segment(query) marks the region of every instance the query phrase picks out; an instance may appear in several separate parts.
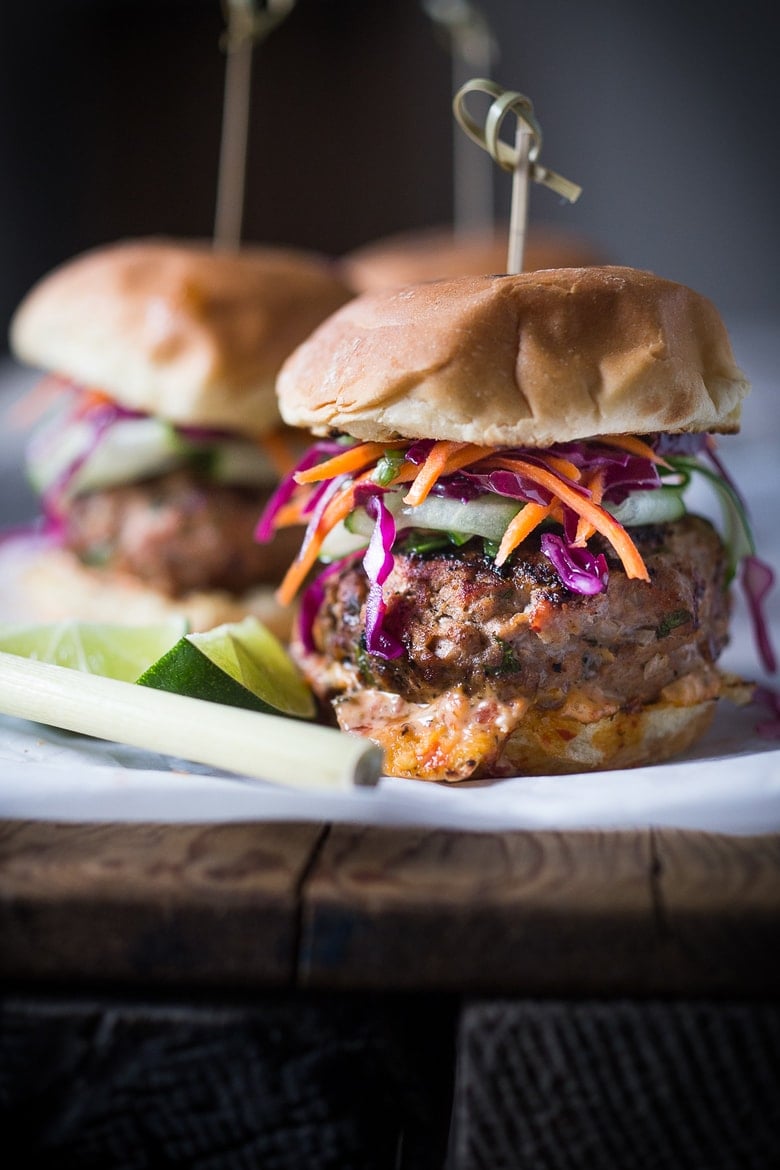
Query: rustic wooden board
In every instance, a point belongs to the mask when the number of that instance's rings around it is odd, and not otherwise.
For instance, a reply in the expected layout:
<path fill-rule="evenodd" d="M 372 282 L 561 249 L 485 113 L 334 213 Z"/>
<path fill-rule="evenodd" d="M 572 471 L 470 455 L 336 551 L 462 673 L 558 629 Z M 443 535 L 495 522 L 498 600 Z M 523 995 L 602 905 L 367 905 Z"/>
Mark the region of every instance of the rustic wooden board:
<path fill-rule="evenodd" d="M 299 978 L 304 986 L 410 987 L 520 995 L 597 995 L 776 991 L 780 983 L 780 839 L 712 838 L 692 832 L 464 834 L 415 830 L 395 831 L 333 827 L 304 888 Z"/>
<path fill-rule="evenodd" d="M 440 830 L 305 824 L 147 825 L 69 825 L 38 822 L 0 822 L 0 979 L 142 984 L 148 986 L 267 988 L 296 985 L 310 989 L 437 990 L 477 994 L 588 996 L 773 993 L 780 984 L 780 837 L 732 838 L 670 831 L 461 833 Z"/>
<path fill-rule="evenodd" d="M 0 822 L 0 978 L 96 979 L 195 986 L 217 983 L 251 986 L 291 983 L 296 963 L 298 888 L 323 828 L 315 824 L 227 824 L 223 825 L 61 824 L 38 822 Z"/>
<path fill-rule="evenodd" d="M 750 992 L 777 995 L 780 990 L 780 835 L 745 838 L 668 830 L 654 835 L 658 919 L 666 945 L 685 985 L 706 987 L 711 993 Z"/>
<path fill-rule="evenodd" d="M 301 982 L 309 986 L 438 987 L 459 990 L 486 989 L 516 993 L 562 993 L 568 990 L 614 992 L 631 985 L 641 990 L 657 939 L 650 876 L 652 865 L 648 833 L 461 833 L 417 830 L 392 831 L 343 826 L 332 829 L 306 885 L 302 921 Z"/>

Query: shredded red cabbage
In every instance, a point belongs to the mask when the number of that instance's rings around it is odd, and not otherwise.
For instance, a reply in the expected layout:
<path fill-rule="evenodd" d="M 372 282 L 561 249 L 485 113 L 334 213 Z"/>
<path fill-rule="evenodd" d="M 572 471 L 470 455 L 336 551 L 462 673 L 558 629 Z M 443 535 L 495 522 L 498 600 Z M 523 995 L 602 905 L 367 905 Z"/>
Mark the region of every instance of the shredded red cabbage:
<path fill-rule="evenodd" d="M 305 650 L 310 653 L 316 650 L 313 638 L 313 624 L 325 598 L 325 581 L 331 576 L 341 571 L 358 558 L 361 551 L 357 551 L 329 564 L 318 576 L 314 578 L 302 593 L 298 617 L 298 628 L 300 638 Z"/>
<path fill-rule="evenodd" d="M 107 431 L 119 420 L 131 417 L 140 417 L 137 412 L 132 412 L 111 402 L 94 408 L 83 414 L 79 421 L 88 423 L 92 430 L 88 441 L 82 451 L 76 455 L 48 487 L 42 497 L 44 512 L 50 516 L 59 516 L 63 514 L 62 501 L 75 477 L 99 445 Z"/>
<path fill-rule="evenodd" d="M 768 622 L 763 607 L 764 600 L 774 584 L 775 576 L 770 566 L 754 555 L 749 555 L 743 558 L 740 582 L 746 599 L 754 633 L 756 643 L 763 666 L 770 673 L 775 673 L 777 669 L 777 660 L 770 636 Z"/>
<path fill-rule="evenodd" d="M 304 471 L 334 454 L 344 450 L 343 445 L 333 441 L 322 441 L 314 444 L 308 449 L 294 469 L 282 479 L 270 498 L 257 524 L 254 534 L 255 541 L 262 543 L 270 541 L 274 534 L 275 520 L 280 510 L 288 503 L 298 486 L 294 478 L 296 473 Z M 326 485 L 331 481 L 325 481 Z"/>
<path fill-rule="evenodd" d="M 405 452 L 405 459 L 415 465 L 419 465 L 423 463 L 428 456 L 434 444 L 434 440 L 418 440 L 410 445 Z"/>
<path fill-rule="evenodd" d="M 755 728 L 756 732 L 765 738 L 780 739 L 780 694 L 770 688 L 764 686 L 756 688 L 753 699 L 767 709 L 770 718 L 757 724 Z"/>
<path fill-rule="evenodd" d="M 708 447 L 708 436 L 704 433 L 699 432 L 689 433 L 672 433 L 664 432 L 656 435 L 653 444 L 656 453 L 662 456 L 673 455 L 690 456 L 699 454 Z"/>
<path fill-rule="evenodd" d="M 542 553 L 550 560 L 565 586 L 573 592 L 585 595 L 593 595 L 604 591 L 608 585 L 609 573 L 606 559 L 603 553 L 595 556 L 585 547 L 579 547 L 569 543 L 560 536 L 550 533 L 542 534 L 540 545 Z"/>
<path fill-rule="evenodd" d="M 508 498 L 522 501 L 526 503 L 530 502 L 544 506 L 548 505 L 552 498 L 551 493 L 531 480 L 519 473 L 505 470 L 497 470 L 487 473 L 476 473 L 466 472 L 462 473 L 466 479 L 477 485 L 482 492 L 491 492 Z"/>
<path fill-rule="evenodd" d="M 474 477 L 458 472 L 437 481 L 431 489 L 431 495 L 449 499 L 454 499 L 464 503 L 468 502 L 478 497 L 483 491 L 479 484 L 474 481 Z"/>
<path fill-rule="evenodd" d="M 396 531 L 394 518 L 377 492 L 367 499 L 363 506 L 374 521 L 374 528 L 362 563 L 370 585 L 365 612 L 366 648 L 368 652 L 386 660 L 397 658 L 403 653 L 403 645 L 384 628 L 386 608 L 381 587 L 393 568 L 394 560 L 391 550 L 395 539 Z"/>
<path fill-rule="evenodd" d="M 27 523 L 10 526 L 0 530 L 0 546 L 9 543 L 28 541 L 32 544 L 37 543 L 58 545 L 62 543 L 65 535 L 65 525 L 63 519 L 58 516 L 49 516 L 44 514 Z"/>
<path fill-rule="evenodd" d="M 300 556 L 304 554 L 316 531 L 320 520 L 329 502 L 350 479 L 349 475 L 343 474 L 327 482 L 325 490 L 319 493 L 317 503 L 310 516 L 301 545 Z"/>

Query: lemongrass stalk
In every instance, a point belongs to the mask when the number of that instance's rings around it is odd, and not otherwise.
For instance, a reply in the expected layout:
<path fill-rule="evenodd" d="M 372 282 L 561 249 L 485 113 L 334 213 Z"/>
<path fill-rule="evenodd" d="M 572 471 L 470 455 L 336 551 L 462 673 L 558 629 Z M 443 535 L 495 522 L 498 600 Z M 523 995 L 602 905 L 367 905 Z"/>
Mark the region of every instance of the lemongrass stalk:
<path fill-rule="evenodd" d="M 97 676 L 0 652 L 0 711 L 6 714 L 184 759 L 280 785 L 301 789 L 347 791 L 356 786 L 376 785 L 382 770 L 382 751 L 368 741 L 322 726 L 232 707 Z"/>

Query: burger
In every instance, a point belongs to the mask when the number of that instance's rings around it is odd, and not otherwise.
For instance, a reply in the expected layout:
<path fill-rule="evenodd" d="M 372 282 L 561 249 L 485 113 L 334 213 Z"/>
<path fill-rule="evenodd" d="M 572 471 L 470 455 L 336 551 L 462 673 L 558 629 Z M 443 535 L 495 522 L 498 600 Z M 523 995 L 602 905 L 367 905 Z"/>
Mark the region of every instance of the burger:
<path fill-rule="evenodd" d="M 371 292 L 433 280 L 488 273 L 504 273 L 507 264 L 508 228 L 482 231 L 474 229 L 456 233 L 448 227 L 435 227 L 416 231 L 401 232 L 362 246 L 343 257 L 340 263 L 346 280 L 358 293 Z M 557 267 L 576 267 L 603 263 L 604 258 L 593 244 L 578 233 L 558 227 L 536 224 L 529 227 L 524 247 L 524 269 L 528 271 Z"/>
<path fill-rule="evenodd" d="M 716 664 L 728 638 L 730 583 L 739 561 L 754 554 L 741 498 L 723 469 L 712 435 L 737 431 L 748 381 L 736 365 L 724 324 L 711 302 L 685 286 L 628 267 L 599 266 L 444 281 L 358 297 L 338 311 L 285 361 L 277 385 L 282 418 L 319 436 L 293 476 L 284 481 L 263 518 L 261 538 L 287 525 L 307 524 L 301 547 L 277 593 L 282 604 L 303 593 L 291 649 L 327 713 L 346 731 L 368 736 L 383 747 L 390 774 L 445 782 L 507 775 L 563 773 L 651 764 L 684 750 L 705 732 L 721 697 L 748 697 Z M 723 537 L 708 519 L 687 510 L 686 490 L 699 477 L 714 488 L 728 518 Z"/>
<path fill-rule="evenodd" d="M 281 631 L 290 621 L 272 596 L 294 546 L 282 539 L 264 548 L 251 539 L 258 516 L 279 479 L 297 461 L 302 439 L 281 422 L 274 390 L 275 377 L 286 355 L 352 294 L 324 259 L 309 253 L 258 247 L 218 252 L 205 243 L 150 239 L 120 242 L 84 253 L 43 278 L 26 296 L 12 319 L 10 341 L 16 359 L 48 372 L 31 396 L 43 413 L 31 435 L 27 455 L 28 474 L 41 500 L 46 535 L 26 564 L 22 582 L 26 603 L 34 617 L 151 621 L 177 610 L 200 629 L 253 612 Z"/>

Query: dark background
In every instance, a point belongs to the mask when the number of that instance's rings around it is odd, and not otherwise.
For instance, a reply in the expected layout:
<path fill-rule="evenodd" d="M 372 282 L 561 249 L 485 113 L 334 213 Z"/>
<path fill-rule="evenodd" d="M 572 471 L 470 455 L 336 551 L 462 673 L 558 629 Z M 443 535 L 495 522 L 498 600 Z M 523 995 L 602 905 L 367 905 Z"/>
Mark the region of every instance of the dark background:
<path fill-rule="evenodd" d="M 692 285 L 713 298 L 728 318 L 772 320 L 780 308 L 777 125 L 780 103 L 776 5 L 768 0 L 725 6 L 699 0 L 604 0 L 576 5 L 568 0 L 484 0 L 480 4 L 501 49 L 492 73 L 501 84 L 530 94 L 546 136 L 541 160 L 583 186 L 585 193 L 574 207 L 538 186 L 532 193 L 531 221 L 559 222 L 586 235 L 614 261 L 640 266 Z M 23 4 L 0 1 L 0 314 L 3 340 L 11 312 L 31 283 L 53 265 L 94 244 L 134 235 L 208 236 L 213 231 L 225 61 L 218 42 L 225 23 L 219 0 L 52 0 Z M 452 71 L 447 51 L 418 0 L 300 0 L 290 16 L 255 53 L 244 238 L 249 241 L 292 244 L 338 254 L 388 232 L 446 221 L 452 215 Z M 497 171 L 495 185 L 498 213 L 508 208 L 509 177 Z"/>

